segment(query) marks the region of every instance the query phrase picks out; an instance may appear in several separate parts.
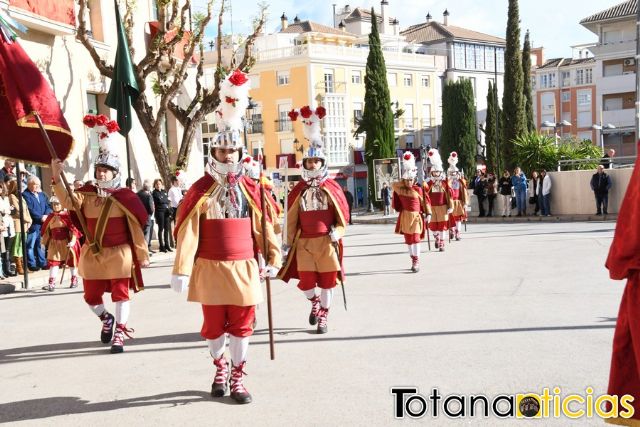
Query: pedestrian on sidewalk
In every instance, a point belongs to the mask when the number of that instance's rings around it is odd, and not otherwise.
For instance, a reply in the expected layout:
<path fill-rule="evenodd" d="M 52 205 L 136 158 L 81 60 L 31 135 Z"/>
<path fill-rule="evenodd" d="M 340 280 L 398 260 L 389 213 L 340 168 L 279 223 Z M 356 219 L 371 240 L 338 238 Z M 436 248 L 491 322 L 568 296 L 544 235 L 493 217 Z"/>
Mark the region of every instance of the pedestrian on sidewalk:
<path fill-rule="evenodd" d="M 152 195 L 155 208 L 155 220 L 158 227 L 158 234 L 159 248 L 160 252 L 173 252 L 169 245 L 170 212 L 170 204 L 167 192 L 166 193 L 162 179 L 155 179 L 153 183 L 154 190 L 153 190 Z"/>
<path fill-rule="evenodd" d="M 395 233 L 403 235 L 405 243 L 408 247 L 408 251 L 411 259 L 411 272 L 419 272 L 420 242 L 424 239 L 426 232 L 426 226 L 431 218 L 431 210 L 428 199 L 423 190 L 415 181 L 417 174 L 417 170 L 414 154 L 408 151 L 403 154 L 402 161 L 402 171 L 401 180 L 393 184 L 393 207 L 399 214 L 396 224 Z"/>
<path fill-rule="evenodd" d="M 384 210 L 383 216 L 389 216 L 391 207 L 392 195 L 393 191 L 389 186 L 387 182 L 384 182 L 381 191 L 381 198 L 383 202 Z"/>
<path fill-rule="evenodd" d="M 527 201 L 526 197 L 527 195 L 528 183 L 526 175 L 522 172 L 520 167 L 516 167 L 514 170 L 514 174 L 511 178 L 512 186 L 514 190 L 516 199 L 516 205 L 518 213 L 517 216 L 526 216 L 526 205 Z"/>
<path fill-rule="evenodd" d="M 170 204 L 170 218 L 169 231 L 170 247 L 175 247 L 175 244 L 173 236 L 174 234 L 174 226 L 176 218 L 177 212 L 178 207 L 184 196 L 181 188 L 179 180 L 177 176 L 171 176 L 171 187 L 168 192 L 168 196 Z"/>
<path fill-rule="evenodd" d="M 343 189 L 344 195 L 349 207 L 349 224 L 353 226 L 352 217 L 352 211 L 354 202 L 354 198 L 352 193 L 348 190 L 347 186 L 344 186 Z"/>
<path fill-rule="evenodd" d="M 498 192 L 497 187 L 497 181 L 494 172 L 488 172 L 485 186 L 486 188 L 487 198 L 488 204 L 487 217 L 491 217 L 493 216 L 495 201 L 497 197 Z"/>
<path fill-rule="evenodd" d="M 86 220 L 87 226 L 94 232 L 93 241 L 87 240 L 81 250 L 78 265 L 80 275 L 83 279 L 83 290 L 85 302 L 102 323 L 100 339 L 103 344 L 111 343 L 111 354 L 124 352 L 124 336 L 130 337 L 133 330 L 126 327 L 130 311 L 130 300 L 129 289 L 139 292 L 144 286 L 140 269 L 149 266 L 147 248 L 142 229 L 147 217 L 144 207 L 136 195 L 129 189 L 121 187 L 120 161 L 118 156 L 119 148 L 112 139 L 110 130 L 116 131 L 117 126 L 88 125 L 99 135 L 100 151 L 94 163 L 96 186 L 85 186 L 69 194 L 60 180 L 60 174 L 65 173 L 63 163 L 58 159 L 53 159 L 51 164 L 55 195 L 58 194 L 62 206 L 67 209 L 74 209 L 73 197 Z M 103 300 L 104 292 L 111 292 L 111 298 L 115 305 L 115 316 L 106 310 Z"/>
<path fill-rule="evenodd" d="M 505 169 L 502 176 L 499 181 L 499 188 L 500 198 L 502 202 L 502 217 L 511 216 L 511 207 L 512 187 L 510 175 L 509 171 Z"/>
<path fill-rule="evenodd" d="M 540 171 L 540 176 L 538 184 L 539 190 L 537 199 L 540 201 L 539 203 L 541 207 L 541 215 L 546 216 L 551 216 L 550 209 L 550 202 L 551 196 L 552 182 L 551 178 L 544 169 Z"/>
<path fill-rule="evenodd" d="M 473 189 L 473 193 L 477 198 L 478 205 L 479 211 L 479 217 L 483 217 L 486 215 L 486 211 L 484 205 L 487 195 L 486 182 L 486 178 L 484 173 L 481 169 L 477 169 L 476 176 L 472 182 L 470 187 Z"/>
<path fill-rule="evenodd" d="M 16 272 L 20 275 L 24 275 L 23 257 L 24 259 L 23 235 L 26 239 L 26 234 L 32 222 L 32 220 L 24 199 L 20 200 L 18 197 L 19 185 L 16 175 L 8 175 L 7 189 L 9 195 L 11 214 L 14 224 L 15 234 L 10 243 L 10 255 L 16 266 Z M 20 218 L 20 205 L 22 205 L 23 217 L 22 224 Z"/>
<path fill-rule="evenodd" d="M 448 172 L 449 179 L 448 183 L 451 193 L 451 198 L 453 206 L 453 210 L 449 217 L 449 239 L 461 240 L 461 227 L 462 221 L 465 221 L 467 217 L 467 212 L 466 208 L 469 202 L 466 188 L 468 183 L 461 176 L 457 166 L 458 160 L 458 156 L 456 152 L 451 152 L 448 161 L 449 165 Z"/>
<path fill-rule="evenodd" d="M 437 149 L 432 148 L 428 153 L 428 158 L 431 165 L 429 176 L 423 183 L 423 190 L 430 202 L 431 208 L 431 220 L 427 227 L 432 231 L 435 241 L 435 246 L 441 252 L 445 250 L 444 236 L 444 232 L 448 230 L 449 215 L 453 212 L 453 203 L 451 199 L 451 193 L 443 167 L 443 162 Z M 422 167 L 426 167 L 425 163 Z"/>
<path fill-rule="evenodd" d="M 148 250 L 149 254 L 157 253 L 151 249 L 151 244 L 154 227 L 154 217 L 155 207 L 152 194 L 151 193 L 152 183 L 150 179 L 145 179 L 141 190 L 137 192 L 137 196 L 144 206 L 148 216 L 143 228 L 143 232 L 148 246 Z"/>
<path fill-rule="evenodd" d="M 538 216 L 538 212 L 540 211 L 542 206 L 541 195 L 541 179 L 537 171 L 533 170 L 531 173 L 531 184 L 529 187 L 529 196 L 528 203 L 534 207 L 534 216 Z"/>
<path fill-rule="evenodd" d="M 6 183 L 3 181 L 0 182 L 0 213 L 2 216 L 2 230 L 0 243 L 2 243 L 2 248 L 1 261 L 2 271 L 1 275 L 5 277 L 16 276 L 15 272 L 11 268 L 10 256 L 11 244 L 10 246 L 11 239 L 15 234 L 13 220 L 11 216 L 11 209 L 10 200 Z"/>
<path fill-rule="evenodd" d="M 591 188 L 595 196 L 597 212 L 596 215 L 608 214 L 608 193 L 612 186 L 612 182 L 610 176 L 605 173 L 603 164 L 597 167 L 597 172 L 592 177 L 590 183 Z"/>
<path fill-rule="evenodd" d="M 309 319 L 310 325 L 317 325 L 317 334 L 323 334 L 328 332 L 327 319 L 338 278 L 345 280 L 342 264 L 343 250 L 342 240 L 349 220 L 348 204 L 339 184 L 328 176 L 328 161 L 320 131 L 319 119 L 324 115 L 315 113 L 308 107 L 304 107 L 300 110 L 310 117 L 304 121 L 304 131 L 311 145 L 303 157 L 301 174 L 302 179 L 294 188 L 288 198 L 287 219 L 287 240 L 286 245 L 290 248 L 285 266 L 278 275 L 287 283 L 291 278 L 299 279 L 298 287 L 311 304 Z"/>
<path fill-rule="evenodd" d="M 55 290 L 57 278 L 60 266 L 66 266 L 70 268 L 71 279 L 70 282 L 70 288 L 76 288 L 78 285 L 77 266 L 80 253 L 80 247 L 79 240 L 81 233 L 75 226 L 68 211 L 63 211 L 58 197 L 53 196 L 49 199 L 52 209 L 52 213 L 47 217 L 42 226 L 41 233 L 42 243 L 47 249 L 47 260 L 49 264 L 49 279 L 47 284 L 41 289 L 52 292 Z"/>
<path fill-rule="evenodd" d="M 33 221 L 27 232 L 27 252 L 28 270 L 35 271 L 48 268 L 45 254 L 41 244 L 41 227 L 43 222 L 52 211 L 46 195 L 42 192 L 40 179 L 35 176 L 31 176 L 27 182 L 28 188 L 22 194 L 25 201 L 31 217 Z"/>
<path fill-rule="evenodd" d="M 249 404 L 253 398 L 244 385 L 249 340 L 253 333 L 256 305 L 262 301 L 259 268 L 255 258 L 258 253 L 264 254 L 266 265 L 262 275 L 275 276 L 281 263 L 279 244 L 270 222 L 266 221 L 266 230 L 261 228 L 262 206 L 259 186 L 244 175 L 241 159 L 244 145 L 240 138 L 242 121 L 248 101 L 249 84 L 246 75 L 238 70 L 222 82 L 220 94 L 223 98 L 234 98 L 235 102 L 226 104 L 224 115 L 219 116 L 218 125 L 219 132 L 210 144 L 205 175 L 196 181 L 187 191 L 178 211 L 175 236 L 177 245 L 171 283 L 172 290 L 183 293 L 188 287 L 188 301 L 200 303 L 203 314 L 201 336 L 206 340 L 216 371 L 211 388 L 212 397 L 223 397 L 230 387 L 230 397 L 239 404 Z M 229 336 L 230 365 L 225 356 L 227 335 Z"/>

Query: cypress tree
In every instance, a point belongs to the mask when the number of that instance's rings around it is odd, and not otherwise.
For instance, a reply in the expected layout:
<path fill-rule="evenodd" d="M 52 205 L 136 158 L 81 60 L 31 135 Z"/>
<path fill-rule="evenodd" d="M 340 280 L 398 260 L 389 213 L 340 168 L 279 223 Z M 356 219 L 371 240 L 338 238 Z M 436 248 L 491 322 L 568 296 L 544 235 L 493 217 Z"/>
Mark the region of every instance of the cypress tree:
<path fill-rule="evenodd" d="M 445 163 L 451 151 L 457 151 L 459 158 L 458 167 L 464 170 L 467 175 L 475 169 L 477 140 L 476 113 L 472 86 L 470 80 L 464 79 L 458 82 L 448 82 L 445 86 L 443 92 L 443 108 L 442 133 L 439 148 L 440 153 Z"/>
<path fill-rule="evenodd" d="M 534 120 L 532 92 L 530 70 L 531 70 L 531 49 L 529 32 L 527 29 L 525 36 L 522 54 L 523 78 L 523 92 L 525 104 L 525 122 L 529 133 L 536 131 Z"/>
<path fill-rule="evenodd" d="M 496 172 L 499 176 L 499 171 L 497 171 L 497 158 L 496 137 L 497 121 L 495 99 L 495 87 L 490 80 L 487 96 L 487 111 L 485 127 L 486 158 L 487 170 Z"/>
<path fill-rule="evenodd" d="M 504 139 L 500 141 L 502 155 L 506 162 L 506 166 L 510 168 L 513 166 L 513 141 L 518 137 L 526 133 L 523 92 L 522 57 L 520 47 L 520 40 L 519 17 L 518 0 L 509 0 L 506 42 L 503 99 L 502 105 L 503 113 Z"/>
<path fill-rule="evenodd" d="M 366 133 L 365 146 L 365 157 L 368 167 L 369 201 L 376 201 L 373 160 L 377 159 L 395 157 L 394 117 L 391 107 L 391 102 L 387 79 L 386 67 L 381 45 L 377 24 L 377 18 L 372 7 L 371 12 L 371 32 L 369 36 L 369 52 L 367 60 L 365 79 L 365 102 L 363 114 L 355 134 Z"/>

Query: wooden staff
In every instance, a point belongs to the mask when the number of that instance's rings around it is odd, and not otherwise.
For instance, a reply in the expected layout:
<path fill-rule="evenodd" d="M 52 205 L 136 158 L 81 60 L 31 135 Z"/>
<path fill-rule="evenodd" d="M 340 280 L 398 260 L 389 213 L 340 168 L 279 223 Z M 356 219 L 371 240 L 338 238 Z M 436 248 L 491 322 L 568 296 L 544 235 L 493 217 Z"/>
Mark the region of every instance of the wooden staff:
<path fill-rule="evenodd" d="M 69 184 L 64 173 L 63 172 L 59 174 L 63 182 L 65 188 L 71 200 L 74 209 L 76 213 L 82 229 L 91 250 L 94 254 L 98 254 L 100 250 L 98 243 L 94 239 L 93 235 L 88 228 L 86 221 L 82 212 L 81 207 L 73 195 Z M 58 159 L 58 157 L 54 147 L 45 129 L 38 112 L 32 112 L 35 118 L 41 131 L 44 140 L 51 155 L 52 159 Z"/>
<path fill-rule="evenodd" d="M 265 188 L 262 182 L 263 164 L 262 147 L 260 147 L 259 152 L 260 171 L 258 183 L 260 189 L 261 205 L 261 209 L 262 213 L 261 218 L 261 224 L 263 247 L 265 263 L 268 265 L 268 259 L 267 222 L 267 204 Z M 274 361 L 275 357 L 274 332 L 273 328 L 272 309 L 271 284 L 269 274 L 265 274 L 266 289 L 267 297 L 268 321 L 269 337 L 270 355 L 270 359 Z"/>

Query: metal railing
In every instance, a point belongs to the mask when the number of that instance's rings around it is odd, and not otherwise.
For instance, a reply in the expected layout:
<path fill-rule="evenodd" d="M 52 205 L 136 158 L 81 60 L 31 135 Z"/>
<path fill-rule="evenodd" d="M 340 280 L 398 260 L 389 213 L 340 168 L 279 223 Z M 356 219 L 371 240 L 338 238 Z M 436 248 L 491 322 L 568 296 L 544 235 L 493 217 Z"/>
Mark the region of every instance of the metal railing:
<path fill-rule="evenodd" d="M 250 134 L 263 133 L 263 122 L 260 120 L 252 120 L 247 123 L 247 133 Z"/>
<path fill-rule="evenodd" d="M 285 132 L 285 131 L 289 132 L 293 129 L 291 120 L 286 119 L 288 120 L 275 120 L 276 124 L 277 132 Z"/>
<path fill-rule="evenodd" d="M 599 158 L 595 159 L 591 158 L 581 159 L 575 159 L 559 160 L 557 168 L 558 171 L 569 168 L 581 166 L 591 166 L 594 170 L 599 165 L 608 162 L 610 163 L 604 167 L 607 168 L 615 169 L 622 168 L 629 168 L 634 166 L 636 158 L 636 156 L 617 156 L 611 159 L 607 159 Z"/>

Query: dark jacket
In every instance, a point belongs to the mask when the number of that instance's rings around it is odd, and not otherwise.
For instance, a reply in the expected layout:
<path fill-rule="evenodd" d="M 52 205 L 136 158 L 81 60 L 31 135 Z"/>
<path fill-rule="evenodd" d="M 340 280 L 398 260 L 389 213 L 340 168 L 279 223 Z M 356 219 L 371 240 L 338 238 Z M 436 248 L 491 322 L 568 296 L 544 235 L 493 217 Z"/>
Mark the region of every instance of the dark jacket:
<path fill-rule="evenodd" d="M 592 177 L 590 184 L 591 188 L 595 194 L 600 195 L 606 195 L 612 186 L 612 182 L 610 176 L 603 172 L 602 174 L 595 173 Z"/>
<path fill-rule="evenodd" d="M 354 203 L 354 198 L 351 192 L 347 190 L 347 191 L 344 192 L 349 208 L 352 208 Z"/>
<path fill-rule="evenodd" d="M 383 187 L 381 190 L 381 197 L 385 206 L 389 206 L 391 203 L 392 193 L 392 189 L 389 187 Z"/>
<path fill-rule="evenodd" d="M 510 177 L 506 177 L 502 176 L 499 180 L 499 193 L 506 196 L 510 196 L 512 187 L 511 181 Z"/>
<path fill-rule="evenodd" d="M 42 217 L 52 212 L 52 210 L 48 202 L 48 198 L 42 191 L 35 194 L 30 191 L 26 190 L 22 194 L 30 214 L 33 221 L 28 231 L 29 232 L 33 232 L 40 229 L 42 222 Z"/>
<path fill-rule="evenodd" d="M 137 192 L 138 199 L 139 198 L 140 199 L 146 210 L 148 214 L 149 215 L 153 215 L 154 211 L 154 204 L 153 199 L 150 193 L 144 190 L 141 190 Z"/>
<path fill-rule="evenodd" d="M 154 203 L 156 212 L 168 210 L 170 206 L 170 202 L 168 198 L 168 193 L 164 190 L 154 189 L 152 193 Z"/>
<path fill-rule="evenodd" d="M 473 194 L 477 196 L 484 197 L 486 197 L 487 193 L 486 187 L 487 181 L 486 177 L 482 176 L 478 177 L 477 175 L 471 182 L 471 187 L 473 190 Z"/>

